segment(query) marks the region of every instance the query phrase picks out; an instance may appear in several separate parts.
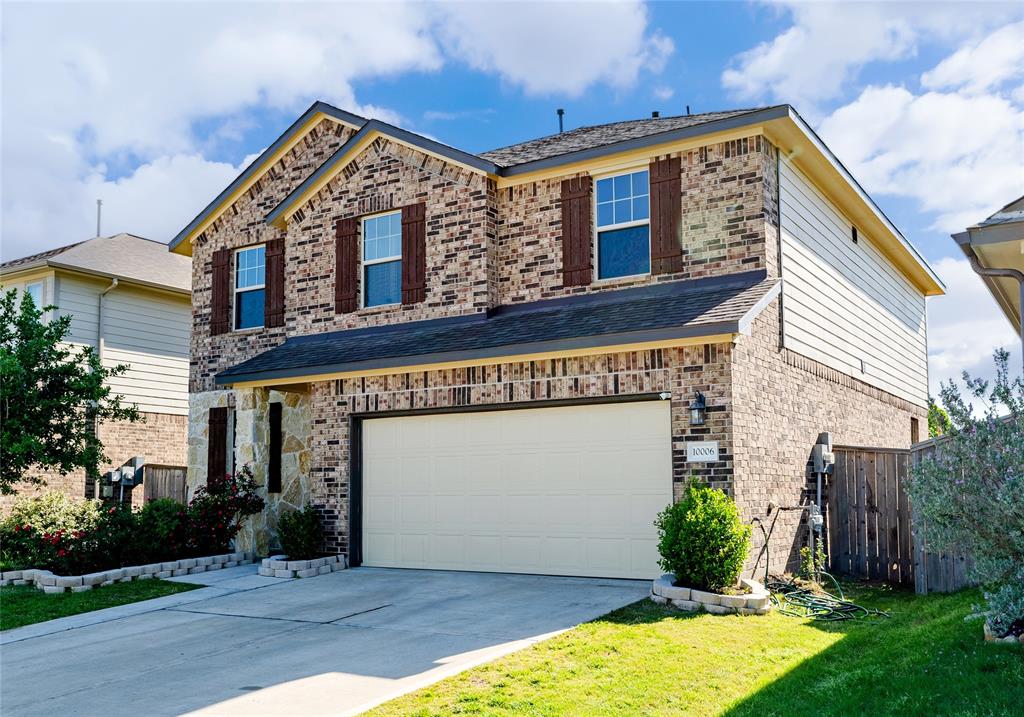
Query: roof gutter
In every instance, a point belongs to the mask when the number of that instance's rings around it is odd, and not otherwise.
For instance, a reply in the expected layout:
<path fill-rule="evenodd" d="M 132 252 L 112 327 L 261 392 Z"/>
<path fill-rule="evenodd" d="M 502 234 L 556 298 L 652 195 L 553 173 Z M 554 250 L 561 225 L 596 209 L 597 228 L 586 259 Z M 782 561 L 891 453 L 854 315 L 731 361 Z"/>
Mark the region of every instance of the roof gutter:
<path fill-rule="evenodd" d="M 1014 268 L 987 268 L 982 266 L 973 248 L 968 243 L 960 242 L 966 233 L 954 236 L 964 252 L 973 270 L 984 279 L 999 278 L 1009 278 L 1018 282 L 1021 309 L 1018 318 L 1017 330 L 1022 340 L 1022 362 L 1024 362 L 1024 272 Z M 999 292 L 994 291 L 991 282 L 985 281 L 989 286 L 990 291 L 995 296 L 999 297 Z M 969 234 L 966 239 L 969 243 Z M 1008 312 L 1008 316 L 1013 315 Z"/>

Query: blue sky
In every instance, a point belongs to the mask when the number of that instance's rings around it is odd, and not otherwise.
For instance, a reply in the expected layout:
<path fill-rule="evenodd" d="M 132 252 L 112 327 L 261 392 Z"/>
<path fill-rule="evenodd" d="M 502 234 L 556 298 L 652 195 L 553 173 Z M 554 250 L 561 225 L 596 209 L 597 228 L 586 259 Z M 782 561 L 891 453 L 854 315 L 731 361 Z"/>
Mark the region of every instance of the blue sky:
<path fill-rule="evenodd" d="M 984 372 L 994 345 L 1013 345 L 1013 333 L 948 237 L 1024 192 L 1024 11 L 1019 3 L 906 4 L 750 2 L 694 3 L 283 3 L 6 3 L 3 11 L 2 254 L 6 259 L 82 239 L 93 231 L 96 197 L 104 199 L 104 232 L 129 231 L 166 242 L 315 98 L 399 124 L 472 152 L 555 132 L 555 108 L 565 107 L 567 127 L 647 116 L 654 109 L 665 115 L 790 102 L 811 123 L 895 223 L 922 250 L 949 286 L 949 297 L 929 302 L 932 385 L 964 368 Z"/>

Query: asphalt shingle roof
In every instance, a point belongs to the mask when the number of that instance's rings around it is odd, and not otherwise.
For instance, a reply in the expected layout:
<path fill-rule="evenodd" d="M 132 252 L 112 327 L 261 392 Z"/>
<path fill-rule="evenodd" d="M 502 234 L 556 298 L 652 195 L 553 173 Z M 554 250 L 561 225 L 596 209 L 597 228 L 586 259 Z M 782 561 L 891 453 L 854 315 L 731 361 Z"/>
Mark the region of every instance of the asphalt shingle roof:
<path fill-rule="evenodd" d="M 601 147 L 619 142 L 698 125 L 754 112 L 760 108 L 752 108 L 687 115 L 632 120 L 579 128 L 481 153 L 477 155 L 502 167 L 509 167 L 529 162 L 551 158 L 577 151 Z"/>
<path fill-rule="evenodd" d="M 0 264 L 0 272 L 6 273 L 38 266 L 51 266 L 70 269 L 183 291 L 191 291 L 191 260 L 187 257 L 168 253 L 166 244 L 125 233 L 112 236 L 95 238 Z"/>
<path fill-rule="evenodd" d="M 635 342 L 739 332 L 777 285 L 777 279 L 768 279 L 762 270 L 735 275 L 661 284 L 498 308 L 489 314 L 425 321 L 291 338 L 284 343 L 217 375 L 218 384 L 420 364 Z"/>

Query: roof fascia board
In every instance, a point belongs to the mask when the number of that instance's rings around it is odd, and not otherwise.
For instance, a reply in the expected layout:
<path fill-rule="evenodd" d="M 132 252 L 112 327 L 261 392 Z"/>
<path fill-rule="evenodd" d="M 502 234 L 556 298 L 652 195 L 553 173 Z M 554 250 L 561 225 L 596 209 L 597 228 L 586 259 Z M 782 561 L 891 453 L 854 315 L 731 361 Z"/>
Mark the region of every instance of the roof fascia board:
<path fill-rule="evenodd" d="M 970 239 L 970 243 L 976 246 L 990 244 L 1007 243 L 1024 240 L 1024 221 L 1015 221 L 995 224 L 975 226 L 967 229 Z"/>
<path fill-rule="evenodd" d="M 674 143 L 705 135 L 733 130 L 763 123 L 784 116 L 788 111 L 788 106 L 780 105 L 731 117 L 618 142 L 602 146 L 580 150 L 557 156 L 528 162 L 503 169 L 500 173 L 502 177 L 511 177 L 580 162 L 587 162 L 612 155 Z"/>
<path fill-rule="evenodd" d="M 978 275 L 1011 325 L 1019 334 L 1020 330 L 1020 320 L 1018 312 L 996 278 L 990 276 Z M 966 232 L 951 235 L 967 258 L 974 257 L 983 268 L 989 268 L 983 258 L 977 254 L 972 247 L 970 235 Z M 1024 312 L 1024 304 L 1019 309 Z"/>
<path fill-rule="evenodd" d="M 770 140 L 788 150 L 789 158 L 814 179 L 818 189 L 826 193 L 844 213 L 852 214 L 858 222 L 869 221 L 875 227 L 862 227 L 870 234 L 879 234 L 892 240 L 875 242 L 927 296 L 945 294 L 945 285 L 920 253 L 902 234 L 875 203 L 846 168 L 792 107 L 786 105 L 787 115 L 766 124 L 766 133 Z M 833 197 L 820 183 L 822 170 L 828 171 L 839 180 L 840 191 L 847 191 L 847 197 Z M 800 149 L 809 145 L 814 151 L 809 153 Z M 858 204 L 862 211 L 856 212 Z"/>
<path fill-rule="evenodd" d="M 216 377 L 214 382 L 219 386 L 233 386 L 241 383 L 320 380 L 322 376 L 336 376 L 358 373 L 365 375 L 405 372 L 421 366 L 449 365 L 455 363 L 470 365 L 500 361 L 519 361 L 525 356 L 549 356 L 575 352 L 579 355 L 589 353 L 605 353 L 622 350 L 629 346 L 660 344 L 665 346 L 678 345 L 679 341 L 693 343 L 715 343 L 731 341 L 739 332 L 739 321 L 726 321 L 694 326 L 672 327 L 647 331 L 629 332 L 481 348 L 472 350 L 397 357 L 300 368 L 282 369 Z"/>
<path fill-rule="evenodd" d="M 328 118 L 357 130 L 366 124 L 365 119 L 323 102 L 316 102 L 297 119 L 226 188 L 183 229 L 169 243 L 169 251 L 191 255 L 191 240 L 205 229 L 234 201 L 246 191 L 264 174 L 266 170 L 292 148 L 315 126 L 324 118 Z"/>
<path fill-rule="evenodd" d="M 470 154 L 373 118 L 366 124 L 272 210 L 265 218 L 266 223 L 281 228 L 285 227 L 289 218 L 313 197 L 380 135 L 448 162 L 452 162 L 478 172 L 490 175 L 497 175 L 499 171 L 497 165 Z"/>
<path fill-rule="evenodd" d="M 35 278 L 45 278 L 53 274 L 52 267 L 45 261 L 42 263 L 33 263 L 30 265 L 18 267 L 9 271 L 4 271 L 0 270 L 0 284 L 7 283 L 31 280 Z"/>

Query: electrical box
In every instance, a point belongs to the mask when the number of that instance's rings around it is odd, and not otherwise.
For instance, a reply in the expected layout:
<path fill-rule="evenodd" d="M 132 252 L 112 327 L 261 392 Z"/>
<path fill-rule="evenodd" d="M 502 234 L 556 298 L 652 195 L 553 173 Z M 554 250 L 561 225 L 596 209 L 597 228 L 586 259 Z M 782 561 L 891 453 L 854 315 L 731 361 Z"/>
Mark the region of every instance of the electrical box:
<path fill-rule="evenodd" d="M 818 473 L 831 474 L 833 470 L 835 462 L 835 457 L 827 445 L 820 443 L 813 445 L 812 454 L 813 472 Z"/>

